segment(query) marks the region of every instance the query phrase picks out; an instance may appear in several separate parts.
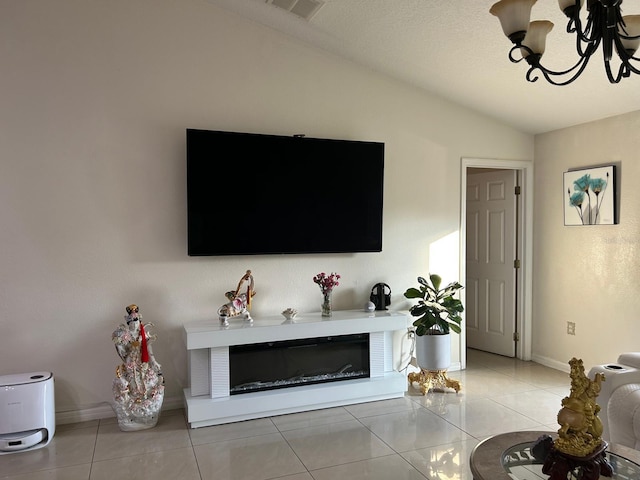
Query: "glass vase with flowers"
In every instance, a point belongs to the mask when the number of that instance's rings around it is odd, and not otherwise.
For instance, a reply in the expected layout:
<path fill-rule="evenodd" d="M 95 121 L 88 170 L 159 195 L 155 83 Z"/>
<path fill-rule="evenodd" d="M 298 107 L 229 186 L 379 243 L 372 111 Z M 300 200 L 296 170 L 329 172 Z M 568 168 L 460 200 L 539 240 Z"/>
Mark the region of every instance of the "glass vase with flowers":
<path fill-rule="evenodd" d="M 333 272 L 328 275 L 322 272 L 313 277 L 313 281 L 320 287 L 323 297 L 323 301 L 321 305 L 321 313 L 322 317 L 330 317 L 332 314 L 332 294 L 333 288 L 338 286 L 339 284 L 340 275 Z"/>

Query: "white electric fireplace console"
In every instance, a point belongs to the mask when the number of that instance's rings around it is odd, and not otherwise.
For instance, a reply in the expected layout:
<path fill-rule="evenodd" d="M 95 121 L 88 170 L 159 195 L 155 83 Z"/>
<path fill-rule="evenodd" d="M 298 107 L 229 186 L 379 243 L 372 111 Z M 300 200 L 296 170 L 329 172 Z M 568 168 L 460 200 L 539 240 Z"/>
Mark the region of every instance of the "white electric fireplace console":
<path fill-rule="evenodd" d="M 407 320 L 404 314 L 385 311 L 368 313 L 361 311 L 337 311 L 329 318 L 322 318 L 319 312 L 299 315 L 293 323 L 280 316 L 254 319 L 253 325 L 240 320 L 230 320 L 230 326 L 222 327 L 217 319 L 191 323 L 184 326 L 184 340 L 188 351 L 190 386 L 184 390 L 187 419 L 192 428 L 221 424 L 257 418 L 392 398 L 402 397 L 406 391 L 407 381 L 404 375 L 394 370 L 392 364 L 393 332 L 407 329 Z M 230 347 L 251 345 L 263 343 L 348 335 L 369 334 L 369 378 L 348 379 L 230 395 Z"/>

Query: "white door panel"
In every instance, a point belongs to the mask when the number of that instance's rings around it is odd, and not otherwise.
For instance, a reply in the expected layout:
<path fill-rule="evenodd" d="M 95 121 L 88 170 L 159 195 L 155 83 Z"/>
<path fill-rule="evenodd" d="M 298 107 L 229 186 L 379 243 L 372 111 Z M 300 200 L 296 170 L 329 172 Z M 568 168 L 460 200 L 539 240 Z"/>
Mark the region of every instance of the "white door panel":
<path fill-rule="evenodd" d="M 470 174 L 467 178 L 467 202 L 466 247 L 467 251 L 466 306 L 466 322 L 467 346 L 511 357 L 515 356 L 514 334 L 516 326 L 516 290 L 514 261 L 516 257 L 516 205 L 515 196 L 516 172 L 512 170 L 499 170 L 486 173 Z"/>

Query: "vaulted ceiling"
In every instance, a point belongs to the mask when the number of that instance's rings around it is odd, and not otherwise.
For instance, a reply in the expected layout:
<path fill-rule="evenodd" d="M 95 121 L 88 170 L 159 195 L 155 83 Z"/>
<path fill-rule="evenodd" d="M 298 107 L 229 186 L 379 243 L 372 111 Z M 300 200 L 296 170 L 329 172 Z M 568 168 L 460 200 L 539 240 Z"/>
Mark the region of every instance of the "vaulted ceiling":
<path fill-rule="evenodd" d="M 595 55 L 580 78 L 568 86 L 552 86 L 542 78 L 534 83 L 527 82 L 525 76 L 527 69 L 525 62 L 514 64 L 506 57 L 511 43 L 503 34 L 498 19 L 488 12 L 495 0 L 327 0 L 306 20 L 272 3 L 293 4 L 298 0 L 206 0 L 211 3 L 309 44 L 363 65 L 508 123 L 523 131 L 535 134 L 554 130 L 640 109 L 640 75 L 633 76 L 616 85 L 610 84 L 606 77 L 600 51 Z M 566 32 L 566 18 L 559 8 L 557 0 L 540 0 L 533 7 L 532 19 L 550 19 L 555 25 L 547 40 L 547 49 L 542 63 L 554 70 L 564 70 L 576 63 L 575 39 Z M 640 14 L 640 3 L 628 1 L 623 6 L 624 14 Z M 319 0 L 303 0 L 312 4 Z"/>

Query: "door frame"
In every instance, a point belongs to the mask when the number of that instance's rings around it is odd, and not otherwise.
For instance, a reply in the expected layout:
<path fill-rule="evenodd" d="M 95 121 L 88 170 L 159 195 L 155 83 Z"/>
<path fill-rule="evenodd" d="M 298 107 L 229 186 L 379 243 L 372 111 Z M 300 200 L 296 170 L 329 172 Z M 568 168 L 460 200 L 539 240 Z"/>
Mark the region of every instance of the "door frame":
<path fill-rule="evenodd" d="M 521 190 L 519 209 L 521 231 L 518 237 L 519 249 L 521 253 L 521 265 L 517 285 L 517 293 L 519 305 L 516 323 L 516 331 L 520 333 L 520 340 L 516 352 L 516 358 L 527 361 L 531 360 L 532 333 L 532 272 L 533 258 L 532 254 L 533 242 L 533 182 L 534 176 L 533 163 L 529 161 L 486 159 L 461 157 L 461 166 L 460 242 L 459 253 L 460 279 L 466 279 L 466 236 L 467 170 L 471 168 L 490 168 L 516 170 L 520 172 Z M 466 369 L 466 327 L 460 334 L 461 346 L 461 367 Z M 465 289 L 460 290 L 461 301 L 465 302 Z"/>

